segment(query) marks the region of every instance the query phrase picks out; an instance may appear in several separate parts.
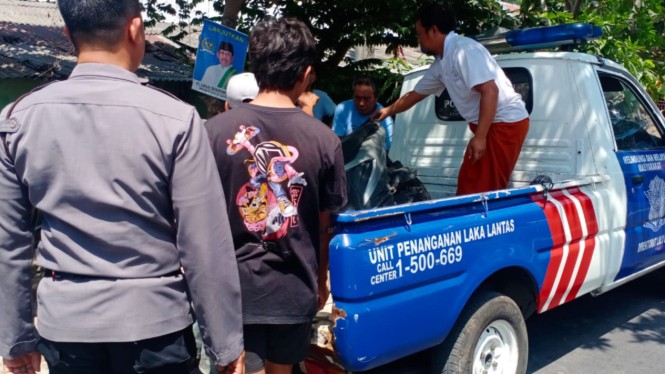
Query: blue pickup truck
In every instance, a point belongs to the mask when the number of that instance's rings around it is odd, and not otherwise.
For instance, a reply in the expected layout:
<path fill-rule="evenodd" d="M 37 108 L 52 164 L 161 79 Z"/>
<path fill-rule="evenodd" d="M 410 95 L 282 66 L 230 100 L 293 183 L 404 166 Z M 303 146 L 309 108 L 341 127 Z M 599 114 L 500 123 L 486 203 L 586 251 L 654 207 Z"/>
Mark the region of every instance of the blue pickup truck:
<path fill-rule="evenodd" d="M 507 190 L 482 194 L 454 197 L 456 178 L 471 133 L 446 96 L 430 97 L 396 119 L 391 156 L 416 170 L 435 200 L 412 204 L 346 212 L 337 217 L 336 235 L 330 246 L 330 268 L 333 305 L 317 317 L 311 358 L 303 367 L 309 374 L 358 372 L 376 368 L 406 356 L 428 350 L 431 373 L 522 374 L 527 370 L 528 342 L 525 319 L 535 313 L 543 313 L 586 294 L 601 294 L 665 265 L 665 119 L 638 81 L 622 66 L 597 56 L 572 52 L 530 52 L 495 56 L 528 107 L 532 126 Z M 554 46 L 599 37 L 599 29 L 588 25 L 578 24 L 536 30 L 537 38 L 527 31 L 509 32 L 530 40 L 528 45 L 502 45 L 510 51 Z M 425 73 L 424 68 L 407 74 L 402 91 L 408 92 Z M 541 175 L 552 182 L 531 184 Z"/>

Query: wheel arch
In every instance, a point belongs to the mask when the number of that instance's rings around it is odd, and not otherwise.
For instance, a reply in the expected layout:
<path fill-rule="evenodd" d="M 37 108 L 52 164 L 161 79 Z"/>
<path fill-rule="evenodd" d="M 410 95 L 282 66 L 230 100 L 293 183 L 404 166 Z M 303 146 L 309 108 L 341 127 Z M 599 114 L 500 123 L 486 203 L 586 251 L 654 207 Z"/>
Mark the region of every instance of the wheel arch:
<path fill-rule="evenodd" d="M 485 279 L 476 289 L 473 293 L 469 300 L 480 291 L 494 291 L 511 298 L 519 307 L 525 319 L 532 315 L 537 309 L 538 284 L 532 273 L 526 268 L 519 266 L 510 266 L 496 271 Z"/>

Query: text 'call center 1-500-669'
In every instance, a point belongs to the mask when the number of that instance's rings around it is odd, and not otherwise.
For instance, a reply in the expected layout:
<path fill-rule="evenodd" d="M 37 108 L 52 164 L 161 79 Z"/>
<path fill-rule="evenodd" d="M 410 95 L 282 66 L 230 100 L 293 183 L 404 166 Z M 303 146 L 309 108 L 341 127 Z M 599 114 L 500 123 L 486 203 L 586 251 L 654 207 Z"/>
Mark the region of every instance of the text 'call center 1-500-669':
<path fill-rule="evenodd" d="M 398 279 L 409 274 L 416 274 L 437 268 L 448 266 L 461 262 L 464 256 L 463 244 L 511 233 L 515 231 L 515 225 L 514 220 L 506 220 L 444 233 L 407 240 L 400 241 L 394 244 L 386 244 L 370 249 L 368 253 L 370 263 L 376 269 L 376 273 L 370 277 L 370 284 L 376 285 Z"/>

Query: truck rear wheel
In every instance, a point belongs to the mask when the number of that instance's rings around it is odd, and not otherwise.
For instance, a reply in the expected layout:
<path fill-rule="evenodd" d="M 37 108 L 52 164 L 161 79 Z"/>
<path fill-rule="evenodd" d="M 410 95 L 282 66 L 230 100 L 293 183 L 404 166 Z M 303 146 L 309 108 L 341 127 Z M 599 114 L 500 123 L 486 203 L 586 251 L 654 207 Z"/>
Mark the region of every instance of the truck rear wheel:
<path fill-rule="evenodd" d="M 474 296 L 465 308 L 445 341 L 432 350 L 431 374 L 525 374 L 528 360 L 528 339 L 526 327 L 521 311 L 511 298 L 496 292 L 483 291 Z"/>

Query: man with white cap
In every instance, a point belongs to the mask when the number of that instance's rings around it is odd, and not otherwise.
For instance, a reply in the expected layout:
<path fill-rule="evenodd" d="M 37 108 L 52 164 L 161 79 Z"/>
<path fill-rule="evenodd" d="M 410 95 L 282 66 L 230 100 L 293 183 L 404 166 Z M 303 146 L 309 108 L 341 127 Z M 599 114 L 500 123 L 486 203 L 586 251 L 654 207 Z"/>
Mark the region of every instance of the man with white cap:
<path fill-rule="evenodd" d="M 253 73 L 243 73 L 234 76 L 230 79 L 227 88 L 227 100 L 225 104 L 225 110 L 227 111 L 233 108 L 237 108 L 243 103 L 247 103 L 255 99 L 259 92 L 259 88 Z M 298 100 L 298 104 L 303 111 L 308 114 L 313 115 L 313 110 L 318 101 L 318 96 L 309 92 L 305 92 Z"/>
<path fill-rule="evenodd" d="M 240 106 L 240 104 L 249 102 L 256 98 L 259 92 L 259 88 L 253 73 L 243 73 L 233 76 L 230 80 L 227 87 L 227 99 L 225 106 L 226 111 Z"/>

